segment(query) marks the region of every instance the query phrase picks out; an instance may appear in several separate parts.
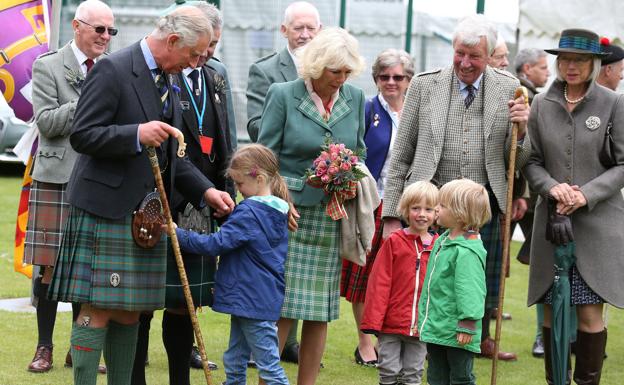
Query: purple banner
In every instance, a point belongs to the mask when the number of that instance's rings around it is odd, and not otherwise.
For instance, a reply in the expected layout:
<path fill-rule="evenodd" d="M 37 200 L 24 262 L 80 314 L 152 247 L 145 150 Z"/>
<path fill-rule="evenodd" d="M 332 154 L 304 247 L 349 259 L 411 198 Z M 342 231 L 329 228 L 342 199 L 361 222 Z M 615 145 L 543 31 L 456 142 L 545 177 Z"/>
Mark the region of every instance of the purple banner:
<path fill-rule="evenodd" d="M 33 116 L 32 104 L 22 95 L 21 90 L 28 87 L 32 77 L 32 62 L 41 54 L 47 52 L 48 48 L 43 12 L 44 8 L 41 0 L 30 1 L 26 0 L 5 0 L 0 2 L 0 23 L 3 27 L 0 36 L 0 90 L 18 118 L 27 121 Z"/>

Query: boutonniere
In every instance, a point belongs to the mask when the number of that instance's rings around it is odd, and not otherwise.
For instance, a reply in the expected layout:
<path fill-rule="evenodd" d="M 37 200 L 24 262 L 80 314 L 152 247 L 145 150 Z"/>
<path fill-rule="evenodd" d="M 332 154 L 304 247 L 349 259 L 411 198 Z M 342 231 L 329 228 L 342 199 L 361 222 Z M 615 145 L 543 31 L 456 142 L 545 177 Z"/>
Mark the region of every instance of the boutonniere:
<path fill-rule="evenodd" d="M 73 86 L 77 88 L 81 88 L 85 80 L 85 77 L 81 70 L 75 71 L 71 69 L 70 69 L 65 72 L 65 77 L 68 82 Z"/>
<path fill-rule="evenodd" d="M 225 80 L 220 74 L 216 73 L 213 78 L 214 82 L 215 94 L 215 99 L 217 103 L 221 103 L 219 95 L 220 94 L 224 95 L 226 84 Z"/>

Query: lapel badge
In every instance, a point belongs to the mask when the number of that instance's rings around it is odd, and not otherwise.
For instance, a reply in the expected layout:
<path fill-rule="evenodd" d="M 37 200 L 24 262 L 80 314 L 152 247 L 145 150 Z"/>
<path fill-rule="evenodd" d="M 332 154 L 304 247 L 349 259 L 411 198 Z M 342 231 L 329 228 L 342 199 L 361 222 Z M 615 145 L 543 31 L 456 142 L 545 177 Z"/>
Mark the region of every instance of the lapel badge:
<path fill-rule="evenodd" d="M 184 110 L 188 110 L 190 109 L 190 105 L 189 101 L 182 101 L 181 99 L 180 103 L 181 109 Z"/>
<path fill-rule="evenodd" d="M 587 128 L 593 131 L 600 127 L 601 121 L 599 117 L 595 116 L 591 116 L 589 117 L 588 117 L 585 123 Z"/>
<path fill-rule="evenodd" d="M 373 116 L 373 124 L 376 128 L 379 125 L 380 119 L 378 114 L 376 112 Z"/>
<path fill-rule="evenodd" d="M 120 275 L 117 273 L 112 273 L 110 276 L 110 282 L 111 286 L 116 287 L 118 287 L 120 283 Z"/>
<path fill-rule="evenodd" d="M 221 103 L 220 98 L 218 94 L 219 93 L 215 93 L 215 101 L 220 104 Z"/>

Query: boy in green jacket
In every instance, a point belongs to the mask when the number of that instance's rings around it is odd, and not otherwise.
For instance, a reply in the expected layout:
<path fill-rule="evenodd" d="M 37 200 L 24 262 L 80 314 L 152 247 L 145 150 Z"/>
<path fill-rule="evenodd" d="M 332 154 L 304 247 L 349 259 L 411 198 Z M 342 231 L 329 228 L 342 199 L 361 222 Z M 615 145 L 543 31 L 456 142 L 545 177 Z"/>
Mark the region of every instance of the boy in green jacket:
<path fill-rule="evenodd" d="M 421 342 L 427 342 L 428 361 L 427 380 L 429 385 L 476 384 L 473 369 L 474 353 L 480 353 L 480 341 L 481 319 L 484 314 L 484 304 L 486 292 L 485 271 L 486 251 L 479 236 L 479 230 L 491 217 L 488 193 L 484 187 L 468 179 L 450 181 L 440 189 L 437 224 L 448 229 L 436 241 L 430 257 L 419 305 L 419 330 Z"/>

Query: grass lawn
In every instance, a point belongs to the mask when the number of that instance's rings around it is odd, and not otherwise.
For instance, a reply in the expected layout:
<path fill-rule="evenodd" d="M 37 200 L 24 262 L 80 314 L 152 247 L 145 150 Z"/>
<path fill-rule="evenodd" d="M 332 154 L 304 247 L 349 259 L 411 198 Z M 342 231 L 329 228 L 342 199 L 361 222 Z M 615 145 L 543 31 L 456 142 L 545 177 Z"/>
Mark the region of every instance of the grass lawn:
<path fill-rule="evenodd" d="M 46 374 L 32 374 L 25 370 L 33 355 L 37 339 L 36 317 L 34 313 L 16 313 L 0 311 L 0 385 L 20 385 L 67 384 L 72 383 L 71 370 L 63 368 L 62 364 L 68 348 L 71 314 L 58 313 L 54 339 L 56 345 L 54 370 Z M 511 278 L 507 280 L 505 311 L 512 313 L 514 319 L 503 324 L 502 349 L 517 352 L 520 360 L 510 363 L 498 362 L 498 384 L 509 385 L 544 384 L 542 360 L 533 358 L 530 353 L 535 331 L 535 310 L 525 308 L 528 268 L 513 259 L 511 269 Z M 343 301 L 341 305 L 341 319 L 330 324 L 326 350 L 323 360 L 325 368 L 321 370 L 317 383 L 323 385 L 372 385 L 378 383 L 376 370 L 355 365 L 353 355 L 357 339 L 350 305 Z M 21 179 L 16 171 L 0 170 L 0 299 L 29 296 L 30 281 L 20 274 L 13 272 L 13 242 L 18 195 Z M 221 356 L 227 345 L 229 330 L 229 322 L 227 316 L 204 309 L 199 316 L 210 360 L 220 364 L 220 369 L 213 373 L 212 384 L 220 384 L 224 379 Z M 618 378 L 624 377 L 624 346 L 617 343 L 624 337 L 622 313 L 613 308 L 609 308 L 609 338 L 608 355 L 602 377 L 602 385 L 623 384 Z M 158 312 L 152 323 L 151 335 L 152 341 L 149 352 L 150 364 L 146 370 L 149 384 L 154 385 L 168 384 L 167 363 L 161 340 L 161 326 L 162 312 Z M 478 384 L 490 384 L 491 360 L 476 359 L 474 364 Z M 296 383 L 296 365 L 284 363 L 290 382 Z M 205 383 L 202 371 L 193 370 L 191 382 L 195 384 Z M 249 370 L 249 384 L 256 383 L 256 370 Z M 98 384 L 106 384 L 105 376 L 99 376 Z M 514 244 L 513 256 L 519 244 Z"/>

